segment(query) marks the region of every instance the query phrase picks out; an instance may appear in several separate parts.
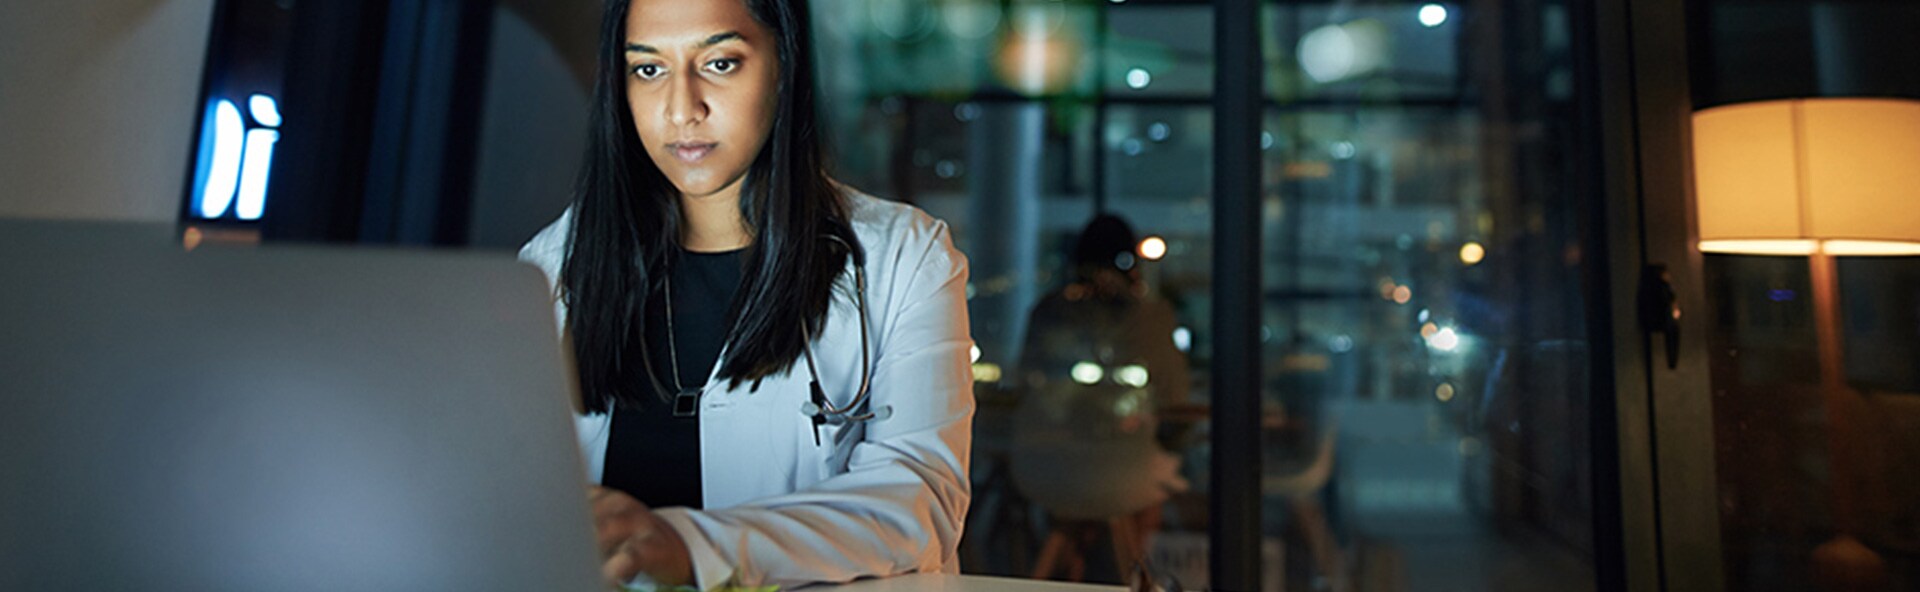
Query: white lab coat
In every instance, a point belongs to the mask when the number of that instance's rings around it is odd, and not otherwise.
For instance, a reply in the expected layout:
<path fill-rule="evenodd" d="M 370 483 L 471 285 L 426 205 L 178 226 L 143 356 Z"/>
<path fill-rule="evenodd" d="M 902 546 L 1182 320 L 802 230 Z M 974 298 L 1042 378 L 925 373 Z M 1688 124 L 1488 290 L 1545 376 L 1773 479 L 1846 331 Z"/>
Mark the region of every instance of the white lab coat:
<path fill-rule="evenodd" d="M 699 404 L 704 511 L 669 507 L 656 512 L 676 529 L 689 546 L 697 585 L 706 591 L 722 584 L 789 586 L 918 572 L 958 573 L 957 550 L 970 497 L 968 474 L 972 413 L 970 338 L 965 298 L 967 258 L 953 247 L 946 224 L 915 208 L 849 190 L 852 228 L 865 250 L 872 353 L 871 401 L 874 408 L 891 407 L 892 416 L 876 421 L 823 427 L 816 447 L 813 426 L 800 409 L 808 398 L 809 375 L 803 363 L 765 380 L 758 391 L 728 389 L 725 380 L 708 379 Z M 835 404 L 843 407 L 852 398 L 861 376 L 860 330 L 849 268 L 831 304 L 826 329 L 816 337 L 815 348 L 822 386 Z M 556 281 L 565 256 L 571 218 L 570 210 L 526 244 L 519 254 Z M 610 415 L 578 415 L 577 427 L 591 480 L 600 482 L 610 428 Z M 556 316 L 564 325 L 565 305 L 556 297 Z"/>

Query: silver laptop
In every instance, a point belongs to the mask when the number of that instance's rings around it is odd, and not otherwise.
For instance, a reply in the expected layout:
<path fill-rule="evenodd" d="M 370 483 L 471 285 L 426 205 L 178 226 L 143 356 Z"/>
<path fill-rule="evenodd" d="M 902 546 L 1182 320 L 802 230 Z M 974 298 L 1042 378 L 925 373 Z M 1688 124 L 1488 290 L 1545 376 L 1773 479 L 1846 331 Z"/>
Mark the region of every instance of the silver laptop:
<path fill-rule="evenodd" d="M 591 590 L 600 588 L 581 463 L 569 412 L 572 387 L 543 278 L 537 270 L 498 255 L 289 247 L 184 249 L 167 228 L 88 223 L 0 221 L 0 590 L 458 590 Z"/>

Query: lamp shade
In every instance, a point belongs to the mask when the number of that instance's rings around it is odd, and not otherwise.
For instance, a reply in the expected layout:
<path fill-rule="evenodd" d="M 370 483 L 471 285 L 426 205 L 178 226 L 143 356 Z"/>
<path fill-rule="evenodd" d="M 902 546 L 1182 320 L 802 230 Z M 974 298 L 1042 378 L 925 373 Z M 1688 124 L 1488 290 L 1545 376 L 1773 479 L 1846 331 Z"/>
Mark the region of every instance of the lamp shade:
<path fill-rule="evenodd" d="M 1920 100 L 1834 98 L 1779 100 L 1731 105 L 1701 110 L 1693 115 L 1693 151 L 1700 244 L 1701 251 L 1758 254 L 1920 255 Z"/>

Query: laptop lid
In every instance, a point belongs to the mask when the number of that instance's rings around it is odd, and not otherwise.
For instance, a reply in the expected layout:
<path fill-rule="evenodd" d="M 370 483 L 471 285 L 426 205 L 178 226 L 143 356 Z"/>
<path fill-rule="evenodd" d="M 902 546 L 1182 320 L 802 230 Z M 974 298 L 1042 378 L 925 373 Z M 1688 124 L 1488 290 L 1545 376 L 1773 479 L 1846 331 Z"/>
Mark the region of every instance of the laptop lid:
<path fill-rule="evenodd" d="M 556 333 L 547 283 L 538 270 L 501 255 L 300 247 L 183 249 L 167 228 L 92 223 L 0 221 L 0 590 L 587 590 L 600 588 L 581 461 L 570 415 L 571 379 Z"/>

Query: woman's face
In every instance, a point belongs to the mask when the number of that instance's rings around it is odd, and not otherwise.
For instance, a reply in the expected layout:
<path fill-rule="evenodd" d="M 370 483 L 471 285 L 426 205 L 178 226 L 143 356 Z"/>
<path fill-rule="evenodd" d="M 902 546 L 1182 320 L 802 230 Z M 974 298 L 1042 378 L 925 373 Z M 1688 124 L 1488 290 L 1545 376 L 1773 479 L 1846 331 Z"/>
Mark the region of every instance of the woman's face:
<path fill-rule="evenodd" d="M 776 104 L 779 69 L 775 41 L 770 31 L 753 18 L 742 0 L 631 0 L 626 26 L 626 94 L 638 134 L 653 162 L 686 197 L 697 199 L 724 193 L 737 196 L 740 183 L 770 133 Z"/>

